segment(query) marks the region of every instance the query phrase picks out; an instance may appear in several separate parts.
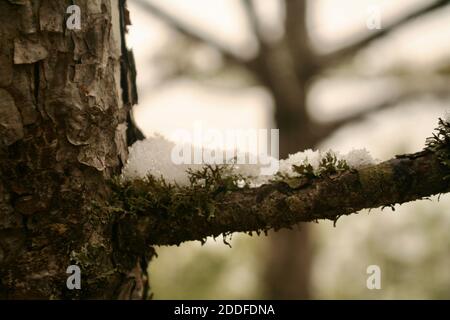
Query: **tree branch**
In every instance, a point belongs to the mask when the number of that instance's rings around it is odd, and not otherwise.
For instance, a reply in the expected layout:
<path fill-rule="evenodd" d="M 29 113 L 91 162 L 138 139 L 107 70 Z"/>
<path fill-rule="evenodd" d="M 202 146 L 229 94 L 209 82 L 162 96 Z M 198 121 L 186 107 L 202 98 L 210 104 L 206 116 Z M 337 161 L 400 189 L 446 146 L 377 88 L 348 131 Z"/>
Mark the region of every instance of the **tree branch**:
<path fill-rule="evenodd" d="M 435 81 L 428 80 L 427 83 L 419 82 L 414 84 L 410 79 L 409 83 L 409 87 L 406 88 L 401 92 L 395 95 L 389 97 L 377 104 L 363 109 L 343 118 L 327 123 L 318 123 L 316 132 L 325 138 L 337 130 L 349 124 L 360 121 L 372 114 L 395 107 L 400 103 L 423 95 L 429 94 L 437 99 L 447 100 L 450 96 L 446 79 L 432 79 Z"/>
<path fill-rule="evenodd" d="M 252 0 L 241 0 L 244 10 L 248 19 L 249 24 L 250 28 L 259 44 L 260 45 L 264 43 L 264 36 L 263 36 L 259 20 Z"/>
<path fill-rule="evenodd" d="M 349 57 L 355 54 L 356 52 L 377 40 L 389 34 L 417 18 L 440 9 L 450 3 L 450 0 L 440 0 L 431 3 L 417 10 L 406 15 L 398 20 L 383 26 L 383 28 L 378 31 L 371 32 L 368 36 L 358 41 L 329 54 L 319 57 L 320 64 L 325 67 L 336 64 Z"/>
<path fill-rule="evenodd" d="M 320 67 L 317 63 L 317 58 L 311 48 L 310 39 L 307 28 L 307 1 L 303 0 L 285 0 L 285 10 L 286 14 L 285 21 L 285 40 L 293 58 L 295 61 L 295 67 L 300 78 L 308 79 L 318 71 Z"/>
<path fill-rule="evenodd" d="M 176 17 L 167 12 L 155 5 L 149 1 L 143 0 L 132 0 L 132 2 L 138 5 L 144 10 L 149 12 L 159 18 L 168 25 L 175 30 L 190 39 L 199 42 L 206 44 L 217 50 L 227 59 L 236 63 L 245 65 L 250 62 L 243 57 L 240 56 L 235 53 L 229 48 L 218 42 L 214 39 L 186 24 L 182 22 Z"/>
<path fill-rule="evenodd" d="M 415 154 L 400 156 L 382 163 L 345 171 L 343 173 L 312 179 L 298 188 L 292 188 L 284 181 L 275 182 L 256 188 L 242 189 L 230 192 L 220 192 L 207 204 L 208 211 L 198 209 L 198 203 L 192 206 L 185 204 L 192 200 L 179 190 L 177 195 L 178 205 L 171 201 L 170 205 L 177 208 L 175 212 L 170 213 L 166 205 L 155 204 L 155 195 L 150 194 L 143 186 L 144 182 L 140 181 L 137 185 L 129 184 L 126 189 L 126 198 L 121 205 L 125 208 L 135 208 L 133 218 L 136 223 L 135 230 L 139 230 L 149 245 L 171 245 L 190 240 L 202 240 L 209 236 L 215 236 L 237 232 L 257 232 L 290 227 L 299 222 L 317 221 L 319 219 L 337 220 L 341 215 L 348 215 L 365 208 L 374 208 L 412 201 L 440 193 L 448 192 L 450 188 L 449 183 L 445 178 L 449 173 L 448 167 L 442 165 L 438 153 L 427 149 Z M 130 229 L 128 215 L 124 215 L 126 224 Z"/>

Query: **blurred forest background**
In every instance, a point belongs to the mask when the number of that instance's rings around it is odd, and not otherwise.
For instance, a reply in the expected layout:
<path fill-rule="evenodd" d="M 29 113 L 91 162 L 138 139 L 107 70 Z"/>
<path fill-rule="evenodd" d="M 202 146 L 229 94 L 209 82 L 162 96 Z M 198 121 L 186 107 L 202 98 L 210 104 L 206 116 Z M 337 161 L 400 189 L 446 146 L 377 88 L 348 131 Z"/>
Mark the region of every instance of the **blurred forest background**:
<path fill-rule="evenodd" d="M 148 136 L 157 132 L 170 137 L 174 130 L 181 128 L 192 130 L 194 123 L 201 122 L 203 127 L 217 129 L 280 128 L 280 157 L 307 148 L 331 149 L 346 152 L 354 148 L 366 148 L 378 159 L 385 160 L 395 155 L 420 150 L 436 125 L 438 117 L 450 108 L 450 7 L 447 1 L 417 0 L 172 0 L 130 0 L 129 5 L 132 23 L 128 37 L 135 55 L 138 73 L 139 103 L 134 112 L 137 123 Z M 450 196 L 445 195 L 430 201 L 420 201 L 396 207 L 394 213 L 388 208 L 341 218 L 335 228 L 331 222 L 303 225 L 298 229 L 258 236 L 234 234 L 230 248 L 219 239 L 209 239 L 203 247 L 199 242 L 186 243 L 178 247 L 158 247 L 158 257 L 150 265 L 151 283 L 156 299 L 363 298 L 385 299 L 428 298 L 450 299 Z M 382 290 L 368 290 L 366 268 L 373 264 L 381 266 Z M 376 20 L 379 13 L 382 29 L 377 29 Z"/>

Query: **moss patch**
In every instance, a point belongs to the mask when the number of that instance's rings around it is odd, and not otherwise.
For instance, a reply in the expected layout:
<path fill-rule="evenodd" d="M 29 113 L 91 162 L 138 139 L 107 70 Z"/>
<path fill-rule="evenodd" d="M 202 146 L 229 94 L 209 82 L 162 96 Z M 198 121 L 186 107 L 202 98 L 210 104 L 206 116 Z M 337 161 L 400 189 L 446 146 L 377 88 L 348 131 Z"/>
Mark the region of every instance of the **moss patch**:
<path fill-rule="evenodd" d="M 439 124 L 432 136 L 426 140 L 426 145 L 425 150 L 427 150 L 435 153 L 440 161 L 442 165 L 443 165 L 450 169 L 450 123 L 439 118 Z M 446 176 L 445 179 L 449 179 L 449 176 Z"/>
<path fill-rule="evenodd" d="M 288 174 L 278 172 L 275 176 L 274 181 L 281 181 L 286 183 L 292 189 L 299 189 L 309 184 L 313 181 L 313 180 L 340 174 L 351 169 L 345 160 L 336 158 L 338 157 L 333 152 L 329 151 L 320 159 L 318 168 L 314 168 L 306 158 L 301 164 L 291 166 L 295 174 L 292 176 Z"/>
<path fill-rule="evenodd" d="M 145 215 L 150 209 L 154 214 L 171 218 L 182 215 L 196 215 L 205 216 L 209 218 L 214 217 L 215 211 L 215 198 L 222 194 L 242 189 L 249 188 L 249 183 L 248 178 L 238 174 L 233 174 L 233 165 L 217 166 L 207 165 L 200 170 L 188 170 L 190 184 L 186 186 L 181 186 L 175 183 L 172 184 L 165 181 L 163 177 L 157 178 L 150 175 L 143 179 L 137 179 L 128 181 L 124 181 L 118 178 L 112 180 L 114 194 L 111 209 L 116 212 L 128 215 Z"/>

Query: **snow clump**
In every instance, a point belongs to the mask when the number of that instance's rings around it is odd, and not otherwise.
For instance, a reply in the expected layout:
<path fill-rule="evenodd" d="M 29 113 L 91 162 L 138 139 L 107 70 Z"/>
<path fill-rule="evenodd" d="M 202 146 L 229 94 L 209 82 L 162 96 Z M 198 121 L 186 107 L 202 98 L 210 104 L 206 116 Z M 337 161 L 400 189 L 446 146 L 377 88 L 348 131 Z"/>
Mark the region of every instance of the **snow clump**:
<path fill-rule="evenodd" d="M 180 185 L 189 185 L 189 177 L 187 170 L 200 170 L 205 164 L 176 164 L 172 161 L 171 154 L 176 144 L 159 135 L 155 135 L 144 140 L 138 141 L 129 148 L 129 156 L 127 164 L 123 167 L 122 178 L 128 180 L 140 178 L 144 178 L 148 175 L 152 175 L 157 178 L 164 178 L 167 182 L 176 183 Z M 326 153 L 316 150 L 308 149 L 304 151 L 289 155 L 287 159 L 279 161 L 279 168 L 278 173 L 287 176 L 295 176 L 292 166 L 308 163 L 317 171 L 320 161 Z M 250 182 L 251 186 L 255 187 L 268 182 L 275 177 L 272 175 L 259 175 L 261 164 L 233 164 L 233 173 L 248 177 Z M 330 151 L 339 160 L 345 160 L 350 168 L 357 168 L 379 162 L 373 158 L 366 149 L 355 149 L 343 155 L 338 152 Z M 226 159 L 227 163 L 231 164 L 233 159 Z"/>

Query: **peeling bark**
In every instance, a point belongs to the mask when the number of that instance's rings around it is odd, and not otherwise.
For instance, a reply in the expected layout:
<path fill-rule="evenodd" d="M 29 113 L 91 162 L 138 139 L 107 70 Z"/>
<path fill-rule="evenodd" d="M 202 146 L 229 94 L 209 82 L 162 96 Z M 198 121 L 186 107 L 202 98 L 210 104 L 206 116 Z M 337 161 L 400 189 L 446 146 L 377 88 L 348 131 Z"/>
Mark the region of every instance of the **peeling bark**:
<path fill-rule="evenodd" d="M 96 203 L 105 200 L 111 192 L 106 180 L 119 172 L 127 157 L 126 126 L 127 115 L 135 100 L 122 101 L 122 92 L 128 93 L 129 88 L 121 88 L 121 75 L 129 66 L 123 66 L 123 47 L 119 15 L 124 13 L 124 1 L 112 0 L 80 0 L 82 30 L 68 30 L 65 25 L 66 9 L 73 1 L 53 0 L 0 0 L 0 130 L 0 298 L 142 298 L 147 285 L 145 274 L 146 264 L 153 252 L 151 248 L 137 255 L 127 255 L 126 262 L 116 252 L 117 241 L 114 217 L 98 215 L 94 209 Z M 82 290 L 68 290 L 66 286 L 66 268 L 74 263 L 81 267 Z"/>

